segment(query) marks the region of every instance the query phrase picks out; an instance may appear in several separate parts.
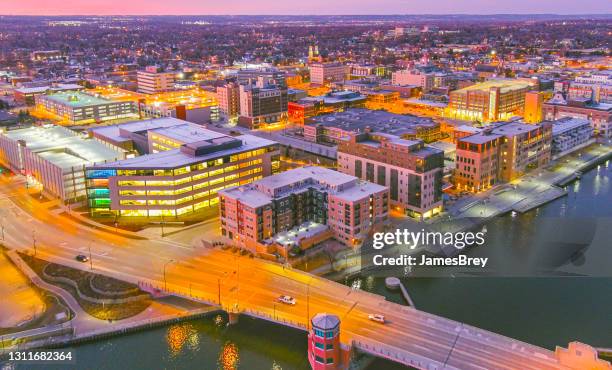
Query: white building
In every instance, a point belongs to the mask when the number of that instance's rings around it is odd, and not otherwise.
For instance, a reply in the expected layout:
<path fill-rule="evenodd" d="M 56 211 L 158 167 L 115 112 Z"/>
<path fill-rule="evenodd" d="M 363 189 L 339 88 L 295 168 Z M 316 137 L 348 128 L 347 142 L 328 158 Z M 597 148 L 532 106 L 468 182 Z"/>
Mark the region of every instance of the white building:
<path fill-rule="evenodd" d="M 6 165 L 13 171 L 24 175 L 40 184 L 47 195 L 58 198 L 65 202 L 73 202 L 86 198 L 85 173 L 85 166 L 100 163 L 124 159 L 126 154 L 124 150 L 96 139 L 87 138 L 62 126 L 51 126 L 33 127 L 15 130 L 11 130 L 0 133 L 0 162 Z"/>
<path fill-rule="evenodd" d="M 586 119 L 568 117 L 553 122 L 552 131 L 552 154 L 558 156 L 564 155 L 581 148 L 593 142 L 593 128 L 590 121 Z"/>

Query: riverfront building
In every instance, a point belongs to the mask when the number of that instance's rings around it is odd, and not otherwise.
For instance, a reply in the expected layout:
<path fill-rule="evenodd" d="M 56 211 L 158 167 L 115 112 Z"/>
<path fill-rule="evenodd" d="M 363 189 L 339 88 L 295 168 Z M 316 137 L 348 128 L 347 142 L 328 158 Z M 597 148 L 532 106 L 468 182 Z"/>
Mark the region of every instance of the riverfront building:
<path fill-rule="evenodd" d="M 452 118 L 473 121 L 490 122 L 503 120 L 507 120 L 513 116 L 522 114 L 525 102 L 525 95 L 531 88 L 530 83 L 523 80 L 508 80 L 494 79 L 451 92 L 447 115 Z"/>
<path fill-rule="evenodd" d="M 593 142 L 593 129 L 589 121 L 585 119 L 567 117 L 556 121 L 552 122 L 552 155 L 557 156 L 567 154 Z"/>
<path fill-rule="evenodd" d="M 114 101 L 77 91 L 72 91 L 68 92 L 59 92 L 52 94 L 35 96 L 36 111 L 49 115 L 58 120 L 60 125 L 82 125 L 112 120 L 138 118 L 136 105 L 130 101 Z"/>
<path fill-rule="evenodd" d="M 307 242 L 328 231 L 339 241 L 348 246 L 353 246 L 362 242 L 374 224 L 387 219 L 388 211 L 388 187 L 360 180 L 356 177 L 321 167 L 309 166 L 288 171 L 256 181 L 249 185 L 236 187 L 220 191 L 220 203 L 222 234 L 236 244 L 254 250 L 260 250 L 260 246 L 276 244 L 284 248 L 300 247 L 305 248 L 303 242 Z"/>
<path fill-rule="evenodd" d="M 45 194 L 53 198 L 57 198 L 67 203 L 83 200 L 86 196 L 85 185 L 85 167 L 93 164 L 119 160 L 125 158 L 126 152 L 118 147 L 90 138 L 86 138 L 75 132 L 63 127 L 50 125 L 42 127 L 33 127 L 7 131 L 0 133 L 0 161 L 12 170 L 28 177 L 28 182 L 38 183 Z"/>
<path fill-rule="evenodd" d="M 217 209 L 218 191 L 233 186 L 244 185 L 279 171 L 279 151 L 275 142 L 249 135 L 232 137 L 205 129 L 200 126 L 171 118 L 164 118 L 156 120 L 131 123 L 114 127 L 93 130 L 92 136 L 138 148 L 150 154 L 115 162 L 88 167 L 86 172 L 90 212 L 94 216 L 143 217 L 156 217 L 200 219 L 206 217 Z"/>
<path fill-rule="evenodd" d="M 491 187 L 499 181 L 511 181 L 521 176 L 530 168 L 537 168 L 549 162 L 551 158 L 552 130 L 552 124 L 547 122 L 537 125 L 514 122 L 494 125 L 475 134 L 463 137 L 457 140 L 456 165 L 454 176 L 454 182 L 457 189 L 476 192 L 482 191 Z"/>
<path fill-rule="evenodd" d="M 363 133 L 351 135 L 349 139 L 339 141 L 338 149 L 338 170 L 356 177 L 388 187 L 390 191 L 390 203 L 395 210 L 416 218 L 428 218 L 441 212 L 443 207 L 442 194 L 442 183 L 444 160 L 444 152 L 438 149 L 425 146 L 422 140 L 406 140 L 393 135 L 368 131 Z"/>

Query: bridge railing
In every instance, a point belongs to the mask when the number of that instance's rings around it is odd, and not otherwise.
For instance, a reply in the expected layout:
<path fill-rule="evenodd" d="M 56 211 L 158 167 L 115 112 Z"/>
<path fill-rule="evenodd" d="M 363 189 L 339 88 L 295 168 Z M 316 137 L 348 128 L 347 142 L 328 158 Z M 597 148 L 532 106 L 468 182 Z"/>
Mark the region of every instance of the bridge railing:
<path fill-rule="evenodd" d="M 248 315 L 254 317 L 281 324 L 287 326 L 306 331 L 307 329 L 306 325 L 300 322 L 272 315 L 272 314 L 247 308 L 242 311 L 243 313 Z"/>
<path fill-rule="evenodd" d="M 461 370 L 459 369 L 411 352 L 407 350 L 385 344 L 381 342 L 372 339 L 357 335 L 353 335 L 352 343 L 353 347 L 377 357 L 380 357 L 409 366 L 423 370 Z"/>

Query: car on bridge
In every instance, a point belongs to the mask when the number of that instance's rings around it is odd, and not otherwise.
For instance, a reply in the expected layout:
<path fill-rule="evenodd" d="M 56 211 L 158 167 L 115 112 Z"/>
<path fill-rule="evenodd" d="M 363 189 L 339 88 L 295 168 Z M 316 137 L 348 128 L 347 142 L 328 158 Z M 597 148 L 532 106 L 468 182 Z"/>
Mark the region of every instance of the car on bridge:
<path fill-rule="evenodd" d="M 279 302 L 290 305 L 296 305 L 297 302 L 296 299 L 290 296 L 284 295 L 283 295 L 278 298 L 278 300 Z"/>
<path fill-rule="evenodd" d="M 384 315 L 380 314 L 369 314 L 368 317 L 370 320 L 381 323 L 385 324 L 385 319 Z"/>
<path fill-rule="evenodd" d="M 89 260 L 90 259 L 86 256 L 81 254 L 82 255 L 78 255 L 74 258 L 78 261 L 81 262 L 88 262 Z"/>

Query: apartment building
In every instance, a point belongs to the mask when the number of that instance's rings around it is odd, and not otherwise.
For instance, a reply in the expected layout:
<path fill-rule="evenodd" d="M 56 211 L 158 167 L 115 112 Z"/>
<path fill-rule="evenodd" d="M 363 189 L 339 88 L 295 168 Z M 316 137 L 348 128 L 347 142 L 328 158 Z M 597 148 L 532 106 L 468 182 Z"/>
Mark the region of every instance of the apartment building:
<path fill-rule="evenodd" d="M 552 138 L 552 125 L 549 121 L 538 125 L 512 122 L 511 123 L 497 124 L 473 135 L 463 137 L 457 140 L 456 161 L 457 165 L 454 175 L 454 182 L 457 189 L 475 192 L 486 190 L 500 181 L 511 181 L 523 175 L 528 169 L 543 166 L 551 160 Z"/>
<path fill-rule="evenodd" d="M 557 156 L 564 155 L 569 153 L 593 142 L 593 128 L 590 122 L 586 119 L 566 117 L 552 123 L 552 155 Z"/>
<path fill-rule="evenodd" d="M 228 83 L 227 85 L 221 86 L 216 89 L 219 106 L 221 113 L 230 119 L 237 117 L 240 113 L 240 86 L 236 83 Z"/>
<path fill-rule="evenodd" d="M 220 205 L 222 234 L 239 245 L 255 251 L 259 246 L 276 244 L 285 247 L 301 246 L 305 239 L 312 239 L 318 234 L 329 231 L 339 241 L 348 246 L 355 246 L 363 241 L 374 223 L 386 220 L 388 212 L 388 189 L 384 186 L 360 180 L 356 177 L 321 167 L 309 166 L 291 170 L 256 181 L 251 184 L 220 191 Z"/>
<path fill-rule="evenodd" d="M 366 132 L 351 135 L 348 139 L 339 141 L 338 148 L 338 170 L 357 177 L 389 188 L 390 202 L 393 209 L 415 218 L 422 219 L 431 217 L 441 212 L 443 208 L 442 193 L 442 183 L 444 160 L 444 151 L 425 146 L 423 141 L 402 139 L 398 136 L 366 130 Z"/>
<path fill-rule="evenodd" d="M 146 94 L 153 94 L 173 90 L 176 77 L 174 72 L 167 72 L 161 71 L 157 66 L 149 66 L 143 71 L 138 71 L 137 76 L 138 92 Z"/>

